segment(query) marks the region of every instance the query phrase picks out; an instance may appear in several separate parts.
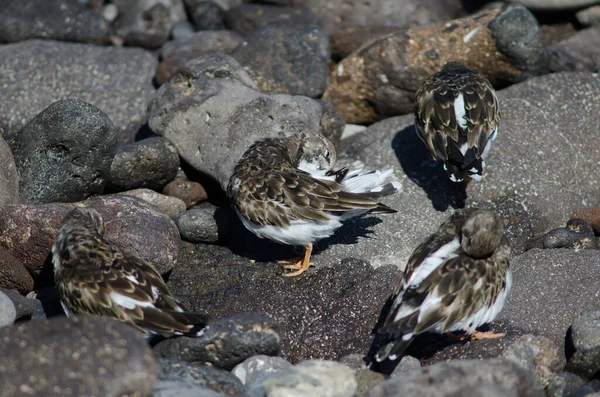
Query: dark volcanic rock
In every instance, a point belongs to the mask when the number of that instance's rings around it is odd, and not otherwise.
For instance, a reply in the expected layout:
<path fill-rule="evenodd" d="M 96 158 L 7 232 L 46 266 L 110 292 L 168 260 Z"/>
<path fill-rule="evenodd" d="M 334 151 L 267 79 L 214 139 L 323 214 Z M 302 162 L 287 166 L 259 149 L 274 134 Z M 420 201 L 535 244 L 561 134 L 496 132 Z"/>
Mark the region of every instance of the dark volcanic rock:
<path fill-rule="evenodd" d="M 39 114 L 18 133 L 12 144 L 16 165 L 21 177 L 21 198 L 24 203 L 74 202 L 82 200 L 93 194 L 98 194 L 102 192 L 106 184 L 111 162 L 116 150 L 116 137 L 112 121 L 100 110 L 92 105 L 76 99 L 67 99 L 54 103 Z"/>
<path fill-rule="evenodd" d="M 502 354 L 504 358 L 517 364 L 530 371 L 535 373 L 544 387 L 547 386 L 556 373 L 560 372 L 564 366 L 566 362 L 563 351 L 558 344 L 546 338 L 532 335 L 524 335 L 511 344 Z"/>
<path fill-rule="evenodd" d="M 0 208 L 5 204 L 12 203 L 16 203 L 20 201 L 19 188 L 19 176 L 11 149 L 0 135 Z"/>
<path fill-rule="evenodd" d="M 587 249 L 598 249 L 598 244 L 592 227 L 589 223 L 582 219 L 575 218 L 571 218 L 568 222 L 566 227 L 554 229 L 543 235 L 530 240 L 527 245 L 526 249 L 539 248 L 564 248 Z"/>
<path fill-rule="evenodd" d="M 360 1 L 330 0 L 268 0 L 260 2 L 303 8 L 311 11 L 321 19 L 325 30 L 329 33 L 346 26 L 369 25 L 395 25 L 405 27 L 443 22 L 460 16 L 462 12 L 462 2 L 453 0 L 382 0 Z"/>
<path fill-rule="evenodd" d="M 183 239 L 187 241 L 196 243 L 200 242 L 209 243 L 215 243 L 223 240 L 229 223 L 229 214 L 209 203 L 204 203 L 182 213 L 176 220 L 177 225 Z"/>
<path fill-rule="evenodd" d="M 321 133 L 336 142 L 341 134 L 343 123 L 331 105 L 305 97 L 285 95 L 267 95 L 260 92 L 238 62 L 223 54 L 214 53 L 192 60 L 157 91 L 149 106 L 148 116 L 149 124 L 153 131 L 174 143 L 180 154 L 192 167 L 213 177 L 225 187 L 236 163 L 243 153 L 256 139 L 269 136 L 283 136 L 298 132 Z"/>
<path fill-rule="evenodd" d="M 105 221 L 105 236 L 119 245 L 136 252 L 154 265 L 161 274 L 169 272 L 177 261 L 180 241 L 178 229 L 168 216 L 140 199 L 125 196 L 113 195 L 92 198 L 82 203 L 99 211 Z M 43 205 L 15 204 L 8 205 L 0 209 L 0 246 L 7 250 L 25 266 L 36 282 L 53 283 L 52 265 L 50 255 L 52 242 L 62 219 L 77 204 L 52 203 Z"/>
<path fill-rule="evenodd" d="M 18 291 L 23 294 L 27 294 L 34 289 L 34 283 L 33 279 L 27 270 L 20 261 L 13 256 L 6 248 L 0 246 L 0 288 L 13 289 Z"/>
<path fill-rule="evenodd" d="M 522 81 L 536 75 L 549 73 L 549 57 L 542 40 L 541 30 L 534 16 L 524 6 L 504 4 L 472 15 L 443 24 L 413 28 L 384 36 L 367 44 L 343 60 L 331 71 L 328 86 L 322 99 L 332 102 L 348 123 L 364 124 L 395 115 L 411 113 L 414 107 L 414 95 L 423 81 L 430 75 L 438 71 L 448 61 L 460 61 L 483 74 L 495 85 L 504 85 Z"/>
<path fill-rule="evenodd" d="M 336 358 L 352 353 L 366 353 L 371 343 L 371 332 L 385 302 L 393 291 L 400 277 L 397 270 L 391 266 L 374 269 L 366 262 L 348 258 L 331 267 L 320 269 L 311 269 L 300 277 L 294 278 L 282 277 L 281 265 L 273 263 L 252 263 L 247 259 L 236 256 L 224 247 L 199 245 L 186 246 L 181 264 L 170 274 L 169 285 L 175 295 L 191 310 L 210 310 L 211 315 L 217 317 L 239 312 L 263 312 L 272 317 L 281 326 L 281 356 L 293 362 L 308 358 Z M 276 259 L 288 259 L 284 256 Z"/>
<path fill-rule="evenodd" d="M 283 28 L 265 28 L 250 34 L 245 39 L 232 54 L 246 69 L 260 90 L 266 93 L 285 93 L 293 95 L 301 95 L 309 97 L 320 97 L 323 93 L 327 84 L 328 72 L 328 63 L 330 56 L 329 40 L 326 34 L 317 29 L 295 29 Z"/>
<path fill-rule="evenodd" d="M 229 28 L 236 31 L 245 36 L 254 31 L 267 27 L 290 28 L 307 28 L 318 29 L 321 27 L 318 19 L 311 11 L 306 9 L 275 6 L 260 4 L 241 4 L 229 9 L 226 15 L 226 23 Z"/>
<path fill-rule="evenodd" d="M 572 58 L 575 63 L 574 70 L 591 71 L 597 71 L 600 67 L 600 27 L 596 26 L 583 30 L 568 38 L 558 43 L 555 47 L 564 52 Z"/>
<path fill-rule="evenodd" d="M 167 339 L 157 344 L 153 349 L 155 356 L 163 358 L 174 358 L 182 360 L 202 363 L 216 367 L 229 370 L 249 357 L 260 354 L 275 355 L 279 352 L 281 338 L 277 325 L 267 316 L 251 313 L 242 313 L 226 317 L 219 318 L 209 323 L 209 327 L 201 336 L 192 338 L 186 337 Z"/>
<path fill-rule="evenodd" d="M 562 372 L 559 374 L 554 376 L 549 384 L 546 389 L 546 393 L 548 397 L 566 397 L 575 396 L 579 388 L 585 385 L 586 381 L 577 375 L 573 374 L 569 372 Z"/>
<path fill-rule="evenodd" d="M 116 5 L 119 13 L 119 17 L 114 23 L 116 34 L 123 39 L 125 45 L 138 46 L 149 48 L 158 48 L 167 41 L 172 28 L 175 23 L 181 20 L 186 20 L 186 14 L 182 0 L 113 0 L 112 3 Z"/>
<path fill-rule="evenodd" d="M 25 1 L 2 1 L 2 17 L 0 21 L 0 42 L 18 42 L 36 38 L 99 44 L 108 44 L 109 32 L 108 26 L 99 13 L 89 8 L 77 0 L 50 1 L 44 0 L 29 0 Z"/>
<path fill-rule="evenodd" d="M 225 20 L 226 11 L 223 7 L 222 2 L 218 0 L 214 1 L 210 0 L 184 0 L 184 2 L 188 11 L 188 14 L 196 29 L 200 31 L 210 31 L 221 30 L 225 28 Z"/>
<path fill-rule="evenodd" d="M 156 365 L 146 341 L 131 327 L 111 319 L 84 316 L 70 319 L 62 317 L 50 320 L 25 323 L 0 330 L 0 338 L 3 342 L 0 346 L 0 376 L 3 380 L 0 396 L 5 397 L 20 395 L 71 396 L 92 396 L 119 397 L 125 395 L 144 395 L 152 390 L 156 377 Z"/>
<path fill-rule="evenodd" d="M 158 369 L 158 376 L 161 378 L 171 378 L 175 377 L 189 381 L 198 386 L 206 388 L 229 395 L 238 396 L 244 394 L 244 386 L 236 376 L 227 371 L 209 366 L 182 361 L 165 359 L 157 359 Z"/>
<path fill-rule="evenodd" d="M 167 42 L 160 50 L 160 55 L 162 60 L 157 69 L 155 78 L 158 85 L 161 85 L 171 77 L 179 68 L 184 66 L 188 61 L 211 52 L 221 52 L 225 54 L 230 54 L 244 39 L 236 32 L 225 30 L 217 31 L 203 31 L 197 32 L 187 37 Z"/>
<path fill-rule="evenodd" d="M 571 10 L 582 7 L 595 4 L 597 2 L 594 0 L 518 0 L 518 2 L 529 8 L 539 11 L 550 11 L 559 12 L 562 10 Z M 508 0 L 511 2 L 517 2 L 516 0 Z"/>
<path fill-rule="evenodd" d="M 0 46 L 0 58 L 4 60 L 0 66 L 0 76 L 11 76 L 0 80 L 0 97 L 14 99 L 9 101 L 5 101 L 0 109 L 0 124 L 5 131 L 4 136 L 8 141 L 35 116 L 54 102 L 62 99 L 77 98 L 93 105 L 102 110 L 114 123 L 119 143 L 132 142 L 137 131 L 146 121 L 146 113 L 148 97 L 153 90 L 152 82 L 157 62 L 152 54 L 141 49 L 96 46 L 47 40 L 31 40 L 23 42 Z"/>
<path fill-rule="evenodd" d="M 493 394 L 483 393 L 478 395 L 485 396 L 490 395 L 499 396 L 538 397 L 545 396 L 543 388 L 533 373 L 524 369 L 516 364 L 503 360 L 459 360 L 446 363 L 441 363 L 426 367 L 419 371 L 410 372 L 401 377 L 394 378 L 376 386 L 364 395 L 368 397 L 398 397 L 402 396 L 427 397 L 471 396 L 473 391 L 490 387 L 495 389 Z M 499 393 L 498 387 L 506 390 Z"/>
<path fill-rule="evenodd" d="M 571 328 L 571 342 L 574 349 L 574 353 L 569 359 L 566 370 L 577 374 L 586 379 L 598 376 L 600 372 L 600 306 L 594 310 L 584 312 L 575 319 Z"/>
<path fill-rule="evenodd" d="M 118 147 L 117 151 L 112 161 L 108 178 L 108 189 L 114 191 L 124 191 L 138 188 L 161 189 L 175 178 L 179 165 L 179 158 L 176 149 L 162 137 L 153 137 L 147 139 Z"/>

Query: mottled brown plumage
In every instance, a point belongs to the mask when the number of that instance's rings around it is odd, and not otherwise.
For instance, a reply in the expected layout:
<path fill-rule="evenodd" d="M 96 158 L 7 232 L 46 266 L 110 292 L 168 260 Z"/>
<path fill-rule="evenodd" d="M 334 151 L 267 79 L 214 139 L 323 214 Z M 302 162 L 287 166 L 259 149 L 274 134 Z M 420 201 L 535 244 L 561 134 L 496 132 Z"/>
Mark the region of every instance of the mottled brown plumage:
<path fill-rule="evenodd" d="M 419 137 L 423 140 L 434 159 L 441 159 L 452 181 L 460 181 L 468 176 L 479 180 L 485 166 L 485 157 L 489 148 L 497 133 L 500 120 L 500 114 L 498 102 L 492 86 L 484 76 L 457 62 L 449 62 L 438 72 L 426 79 L 417 92 L 415 99 L 415 124 Z"/>
<path fill-rule="evenodd" d="M 195 335 L 202 329 L 208 320 L 207 316 L 203 314 L 187 312 L 173 298 L 161 277 L 152 265 L 134 253 L 107 241 L 104 237 L 104 228 L 102 218 L 95 210 L 86 208 L 76 208 L 64 217 L 52 247 L 56 286 L 67 315 L 86 313 L 95 315 L 112 317 L 129 324 L 150 335 L 159 334 L 167 336 L 175 334 Z"/>
<path fill-rule="evenodd" d="M 441 225 L 439 229 L 418 247 L 410 258 L 402 280 L 395 293 L 392 308 L 380 332 L 388 337 L 390 342 L 380 349 L 376 360 L 397 359 L 419 333 L 433 331 L 441 333 L 463 330 L 470 334 L 478 327 L 493 320 L 502 308 L 512 282 L 509 260 L 510 250 L 503 232 L 501 220 L 491 211 L 469 209 L 457 211 Z"/>
<path fill-rule="evenodd" d="M 341 220 L 367 213 L 392 213 L 396 211 L 379 202 L 367 192 L 357 193 L 345 190 L 341 181 L 348 172 L 330 173 L 336 157 L 334 146 L 327 138 L 317 135 L 297 134 L 287 138 L 267 138 L 256 142 L 246 151 L 237 164 L 230 179 L 227 191 L 234 207 L 246 227 L 260 237 L 267 238 L 285 244 L 309 246 L 318 239 L 328 237 L 341 225 Z M 305 255 L 302 269 L 308 268 L 308 255 Z"/>

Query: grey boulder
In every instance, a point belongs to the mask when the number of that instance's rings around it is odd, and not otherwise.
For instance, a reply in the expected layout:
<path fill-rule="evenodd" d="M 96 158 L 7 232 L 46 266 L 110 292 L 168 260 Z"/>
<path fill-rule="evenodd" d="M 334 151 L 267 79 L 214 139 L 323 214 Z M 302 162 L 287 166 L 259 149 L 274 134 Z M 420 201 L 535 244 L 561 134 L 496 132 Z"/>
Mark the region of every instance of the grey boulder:
<path fill-rule="evenodd" d="M 12 203 L 16 203 L 20 201 L 19 188 L 19 175 L 15 163 L 14 157 L 10 148 L 6 142 L 0 136 L 0 208 L 5 204 Z"/>
<path fill-rule="evenodd" d="M 111 319 L 87 316 L 69 319 L 64 317 L 48 320 L 25 323 L 0 330 L 0 338 L 4 341 L 0 346 L 0 377 L 3 381 L 0 396 L 5 397 L 18 395 L 75 396 L 90 395 L 112 397 L 127 395 L 144 395 L 151 392 L 156 379 L 156 365 L 147 343 L 138 331 L 127 325 Z"/>
<path fill-rule="evenodd" d="M 159 88 L 149 106 L 148 115 L 149 125 L 153 131 L 175 144 L 181 157 L 187 161 L 192 167 L 213 177 L 225 188 L 235 165 L 247 148 L 258 138 L 290 135 L 298 132 L 321 133 L 336 141 L 341 134 L 343 123 L 331 106 L 306 97 L 285 95 L 267 95 L 260 92 L 237 61 L 223 54 L 212 53 L 189 62 L 168 81 Z"/>
<path fill-rule="evenodd" d="M 91 195 L 102 193 L 109 173 L 111 162 L 116 150 L 116 135 L 112 121 L 99 109 L 88 103 L 75 99 L 66 99 L 54 103 L 39 114 L 18 133 L 12 144 L 17 168 L 21 176 L 21 198 L 24 203 L 74 202 L 85 199 Z"/>
<path fill-rule="evenodd" d="M 113 46 L 101 46 L 46 40 L 30 40 L 21 42 L 0 46 L 0 56 L 3 60 L 0 70 L 0 75 L 12 77 L 8 79 L 3 79 L 0 85 L 0 97 L 13 99 L 5 101 L 0 109 L 0 124 L 4 129 L 5 138 L 9 141 L 35 116 L 56 101 L 69 98 L 77 98 L 93 105 L 103 111 L 114 123 L 119 143 L 132 142 L 137 132 L 146 121 L 146 111 L 150 93 L 154 91 L 152 84 L 157 62 L 153 54 L 138 48 L 121 48 Z"/>

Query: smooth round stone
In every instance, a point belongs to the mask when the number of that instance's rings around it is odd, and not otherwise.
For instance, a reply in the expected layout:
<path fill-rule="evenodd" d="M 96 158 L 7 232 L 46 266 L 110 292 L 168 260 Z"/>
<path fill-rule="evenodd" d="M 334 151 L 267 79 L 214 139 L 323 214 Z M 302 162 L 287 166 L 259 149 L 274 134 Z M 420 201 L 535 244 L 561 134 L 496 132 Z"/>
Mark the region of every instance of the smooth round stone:
<path fill-rule="evenodd" d="M 179 179 L 175 179 L 166 185 L 163 190 L 163 194 L 169 196 L 176 197 L 184 201 L 187 208 L 197 204 L 207 199 L 207 194 L 203 186 L 197 182 Z"/>
<path fill-rule="evenodd" d="M 547 397 L 566 397 L 575 396 L 578 389 L 585 385 L 586 381 L 579 376 L 569 372 L 561 372 L 553 377 L 547 387 L 546 390 Z"/>
<path fill-rule="evenodd" d="M 203 203 L 202 205 L 195 207 L 184 212 L 175 220 L 183 239 L 187 241 L 196 243 L 200 242 L 207 243 L 215 243 L 222 239 L 225 230 L 227 230 L 228 218 L 224 211 L 216 207 L 209 203 Z"/>
<path fill-rule="evenodd" d="M 231 373 L 238 377 L 243 384 L 247 384 L 251 382 L 258 376 L 262 376 L 266 373 L 273 373 L 280 372 L 293 366 L 290 362 L 280 357 L 261 355 L 257 355 L 247 359 L 233 368 Z"/>
<path fill-rule="evenodd" d="M 21 176 L 21 198 L 24 203 L 74 202 L 102 192 L 106 184 L 111 162 L 116 150 L 116 135 L 113 124 L 106 114 L 91 104 L 75 99 L 68 99 L 55 102 L 40 113 L 19 132 L 13 142 L 13 151 L 17 168 Z"/>
<path fill-rule="evenodd" d="M 573 323 L 571 329 L 571 334 L 572 344 L 575 350 L 574 354 L 570 357 L 566 369 L 567 371 L 572 372 L 586 379 L 590 379 L 600 371 L 600 310 L 587 311 L 578 316 Z"/>
<path fill-rule="evenodd" d="M 17 317 L 17 312 L 15 306 L 10 298 L 4 293 L 0 290 L 0 328 L 6 327 L 14 323 Z"/>
<path fill-rule="evenodd" d="M 16 314 L 16 319 L 20 319 L 26 317 L 32 317 L 35 312 L 41 307 L 41 302 L 35 299 L 29 299 L 22 295 L 17 291 L 8 289 L 0 288 L 0 292 L 6 295 L 12 302 L 15 308 Z"/>
<path fill-rule="evenodd" d="M 161 378 L 172 378 L 174 377 L 191 382 L 197 386 L 213 390 L 219 393 L 223 393 L 229 395 L 243 395 L 245 390 L 244 386 L 236 376 L 227 371 L 209 366 L 177 360 L 165 359 L 157 359 L 158 369 L 158 376 Z"/>
<path fill-rule="evenodd" d="M 411 356 L 406 355 L 402 357 L 400 362 L 393 371 L 390 376 L 393 378 L 398 377 L 404 376 L 407 372 L 415 371 L 421 369 L 421 365 L 420 361 L 416 358 Z"/>
<path fill-rule="evenodd" d="M 136 197 L 154 206 L 172 219 L 177 219 L 180 215 L 186 211 L 185 203 L 179 198 L 164 195 L 149 189 L 135 189 L 118 194 L 121 195 Z"/>
<path fill-rule="evenodd" d="M 168 339 L 160 342 L 154 348 L 154 354 L 160 358 L 168 358 L 194 362 L 204 363 L 218 368 L 230 370 L 238 364 L 248 358 L 259 354 L 276 355 L 279 351 L 281 340 L 277 325 L 267 316 L 254 313 L 242 313 L 219 318 L 209 323 L 209 327 L 201 336 L 193 338 L 183 337 Z"/>
<path fill-rule="evenodd" d="M 270 378 L 264 383 L 264 391 L 266 396 L 271 397 L 276 397 L 315 396 L 320 395 L 334 397 L 344 397 L 356 395 L 357 387 L 357 383 L 354 377 L 353 371 L 348 367 L 344 365 L 333 361 L 308 360 L 302 362 L 278 375 Z"/>
<path fill-rule="evenodd" d="M 597 3 L 597 0 L 517 0 L 507 0 L 510 2 L 516 2 L 520 3 L 524 6 L 533 10 L 542 11 L 554 11 L 574 9 L 580 8 L 593 5 Z"/>
<path fill-rule="evenodd" d="M 180 164 L 176 148 L 162 137 L 153 137 L 118 147 L 115 155 L 111 163 L 107 189 L 114 191 L 124 191 L 138 188 L 161 189 L 175 178 Z"/>

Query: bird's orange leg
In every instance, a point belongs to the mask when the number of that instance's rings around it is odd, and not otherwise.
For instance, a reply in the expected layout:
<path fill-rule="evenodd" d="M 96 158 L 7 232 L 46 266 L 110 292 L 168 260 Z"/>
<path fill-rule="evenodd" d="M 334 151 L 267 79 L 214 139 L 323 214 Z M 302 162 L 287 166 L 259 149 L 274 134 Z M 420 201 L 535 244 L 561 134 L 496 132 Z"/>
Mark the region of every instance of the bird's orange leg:
<path fill-rule="evenodd" d="M 312 264 L 310 261 L 310 257 L 312 252 L 312 243 L 309 243 L 305 248 L 304 258 L 300 261 L 294 264 L 285 265 L 283 269 L 296 270 L 296 271 L 284 274 L 284 276 L 289 277 L 294 277 L 300 275 L 306 271 Z"/>

